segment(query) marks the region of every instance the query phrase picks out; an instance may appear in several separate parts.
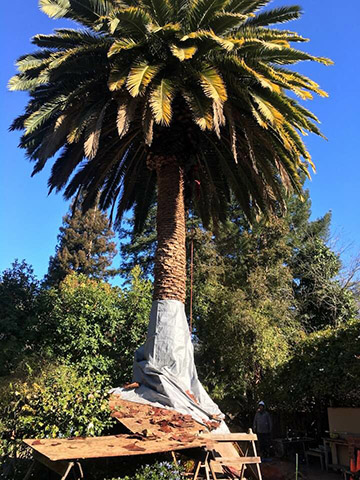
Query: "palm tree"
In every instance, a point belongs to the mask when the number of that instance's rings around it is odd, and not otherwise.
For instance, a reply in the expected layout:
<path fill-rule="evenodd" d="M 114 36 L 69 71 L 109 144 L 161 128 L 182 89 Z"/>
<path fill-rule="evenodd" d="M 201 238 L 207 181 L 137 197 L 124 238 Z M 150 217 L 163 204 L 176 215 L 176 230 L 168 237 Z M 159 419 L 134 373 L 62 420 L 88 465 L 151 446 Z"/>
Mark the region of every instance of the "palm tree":
<path fill-rule="evenodd" d="M 134 208 L 136 229 L 140 231 L 157 191 L 157 246 L 154 281 L 154 300 L 170 300 L 185 301 L 185 202 L 191 202 L 205 225 L 225 220 L 231 194 L 235 195 L 246 215 L 250 217 L 273 208 L 282 208 L 287 190 L 301 191 L 301 176 L 313 164 L 300 135 L 310 132 L 320 135 L 316 117 L 294 98 L 311 99 L 313 93 L 326 96 L 316 83 L 286 66 L 305 60 L 329 64 L 328 59 L 313 56 L 290 45 L 307 40 L 293 31 L 272 27 L 297 18 L 302 14 L 298 6 L 262 10 L 271 0 L 40 0 L 40 7 L 50 18 L 68 18 L 81 25 L 82 29 L 57 29 L 53 35 L 36 35 L 32 41 L 40 49 L 19 59 L 17 63 L 19 73 L 10 80 L 10 90 L 28 90 L 30 98 L 24 114 L 14 121 L 10 129 L 24 130 L 20 145 L 35 164 L 33 174 L 41 170 L 49 159 L 56 156 L 49 181 L 50 190 L 63 191 L 68 200 L 81 190 L 85 192 L 84 208 L 91 207 L 100 192 L 100 207 L 115 211 L 115 225 L 119 225 L 125 211 Z"/>

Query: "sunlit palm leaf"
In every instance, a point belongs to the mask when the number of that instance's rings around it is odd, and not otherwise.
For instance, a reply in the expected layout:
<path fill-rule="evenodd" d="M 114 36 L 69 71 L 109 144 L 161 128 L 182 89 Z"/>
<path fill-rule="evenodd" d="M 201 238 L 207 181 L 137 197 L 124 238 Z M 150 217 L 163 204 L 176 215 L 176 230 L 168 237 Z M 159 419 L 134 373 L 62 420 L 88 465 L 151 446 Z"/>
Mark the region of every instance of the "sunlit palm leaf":
<path fill-rule="evenodd" d="M 101 132 L 103 121 L 106 111 L 108 104 L 105 105 L 101 110 L 95 122 L 94 122 L 89 126 L 86 140 L 84 144 L 84 149 L 85 155 L 89 160 L 93 159 L 96 155 L 98 150 Z"/>
<path fill-rule="evenodd" d="M 184 91 L 183 96 L 189 107 L 193 115 L 194 121 L 203 131 L 207 130 L 212 130 L 213 125 L 212 102 L 200 92 L 192 91 L 194 92 Z"/>
<path fill-rule="evenodd" d="M 196 46 L 193 46 L 185 48 L 181 48 L 173 44 L 171 46 L 170 44 L 170 49 L 173 55 L 181 61 L 187 60 L 193 57 L 197 51 L 198 50 Z"/>
<path fill-rule="evenodd" d="M 134 97 L 143 94 L 145 89 L 159 71 L 161 66 L 151 65 L 144 62 L 142 62 L 132 67 L 130 71 L 127 79 L 126 86 L 130 94 Z"/>
<path fill-rule="evenodd" d="M 130 38 L 128 39 L 125 38 L 120 40 L 116 40 L 111 46 L 108 52 L 108 57 L 110 57 L 114 55 L 119 53 L 124 50 L 129 50 L 140 46 L 142 45 L 138 42 Z"/>
<path fill-rule="evenodd" d="M 149 98 L 149 102 L 154 116 L 154 119 L 156 123 L 168 126 L 170 124 L 172 116 L 172 111 L 171 104 L 174 94 L 174 87 L 172 83 L 168 80 L 163 78 L 160 82 L 152 91 Z"/>
<path fill-rule="evenodd" d="M 69 0 L 39 0 L 39 5 L 42 11 L 46 14 L 51 18 L 60 18 L 65 17 L 68 12 L 70 8 L 70 4 Z"/>
<path fill-rule="evenodd" d="M 227 99 L 227 94 L 225 85 L 221 77 L 216 69 L 210 66 L 206 66 L 200 70 L 200 82 L 204 92 L 207 96 L 217 102 L 224 103 Z"/>

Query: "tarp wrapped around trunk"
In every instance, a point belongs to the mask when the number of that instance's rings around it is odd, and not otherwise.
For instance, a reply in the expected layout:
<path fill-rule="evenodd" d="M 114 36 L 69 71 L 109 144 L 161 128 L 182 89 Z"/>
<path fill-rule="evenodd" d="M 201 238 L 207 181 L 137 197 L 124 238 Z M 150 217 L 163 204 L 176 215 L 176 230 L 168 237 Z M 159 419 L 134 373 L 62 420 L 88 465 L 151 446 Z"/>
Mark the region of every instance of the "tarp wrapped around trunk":
<path fill-rule="evenodd" d="M 133 381 L 141 385 L 134 390 L 128 390 L 121 388 L 112 389 L 112 393 L 120 394 L 123 399 L 143 403 L 150 403 L 155 406 L 167 407 L 192 416 L 197 421 L 205 424 L 215 418 L 223 420 L 224 416 L 218 407 L 211 399 L 199 381 L 194 361 L 194 350 L 186 317 L 183 303 L 176 300 L 155 300 L 152 307 L 146 342 L 135 353 L 133 373 Z M 226 425 L 222 421 L 222 431 L 228 431 Z"/>

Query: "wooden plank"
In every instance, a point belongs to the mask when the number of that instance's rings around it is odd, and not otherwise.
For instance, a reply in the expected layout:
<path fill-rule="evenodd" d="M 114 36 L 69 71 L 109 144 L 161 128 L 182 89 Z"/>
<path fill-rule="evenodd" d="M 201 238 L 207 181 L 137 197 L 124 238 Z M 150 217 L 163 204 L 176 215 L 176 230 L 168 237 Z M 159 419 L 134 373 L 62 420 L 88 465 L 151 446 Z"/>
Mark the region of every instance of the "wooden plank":
<path fill-rule="evenodd" d="M 70 439 L 43 439 L 39 440 L 31 439 L 25 439 L 24 443 L 29 446 L 38 453 L 43 455 L 52 461 L 81 459 L 90 458 L 100 458 L 124 456 L 140 455 L 194 448 L 204 447 L 206 442 L 195 437 L 185 436 L 183 440 L 180 437 L 175 440 L 171 437 L 151 440 L 142 438 L 134 435 L 116 435 L 104 437 L 77 437 Z"/>
<path fill-rule="evenodd" d="M 253 441 L 257 440 L 257 435 L 255 434 L 240 433 L 218 434 L 206 433 L 200 435 L 200 438 L 205 438 L 214 440 L 218 442 L 230 442 L 249 441 Z"/>
<path fill-rule="evenodd" d="M 261 463 L 261 461 L 260 457 L 239 457 L 236 459 L 232 457 L 229 458 L 225 457 L 217 457 L 212 461 L 215 461 L 221 464 L 227 464 L 232 463 L 230 464 L 236 463 L 240 465 L 241 464 L 252 464 Z"/>

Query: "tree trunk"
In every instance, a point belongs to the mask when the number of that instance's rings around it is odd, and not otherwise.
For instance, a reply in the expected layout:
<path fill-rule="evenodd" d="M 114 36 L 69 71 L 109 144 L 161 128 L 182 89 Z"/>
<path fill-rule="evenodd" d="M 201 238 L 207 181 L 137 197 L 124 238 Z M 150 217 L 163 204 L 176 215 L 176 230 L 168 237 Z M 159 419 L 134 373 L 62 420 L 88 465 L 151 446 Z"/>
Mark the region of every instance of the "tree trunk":
<path fill-rule="evenodd" d="M 158 243 L 155 257 L 154 280 L 154 300 L 162 300 L 166 299 L 178 300 L 185 304 L 186 286 L 186 261 L 185 238 L 186 234 L 185 225 L 184 186 L 183 169 L 178 164 L 176 157 L 169 157 L 156 168 L 157 174 L 158 197 L 157 206 L 157 237 Z"/>
<path fill-rule="evenodd" d="M 194 350 L 185 313 L 186 274 L 184 184 L 183 168 L 177 162 L 176 156 L 164 157 L 156 154 L 149 157 L 153 164 L 148 168 L 156 168 L 158 192 L 157 213 L 157 232 L 158 244 L 155 258 L 153 302 L 146 341 L 135 353 L 132 381 L 140 386 L 132 390 L 119 388 L 112 391 L 121 395 L 124 400 L 165 406 L 174 409 L 183 414 L 190 414 L 197 421 L 206 425 L 215 418 L 223 418 L 223 414 L 209 396 L 199 381 L 194 360 Z M 223 424 L 223 434 L 228 432 L 227 426 Z"/>

